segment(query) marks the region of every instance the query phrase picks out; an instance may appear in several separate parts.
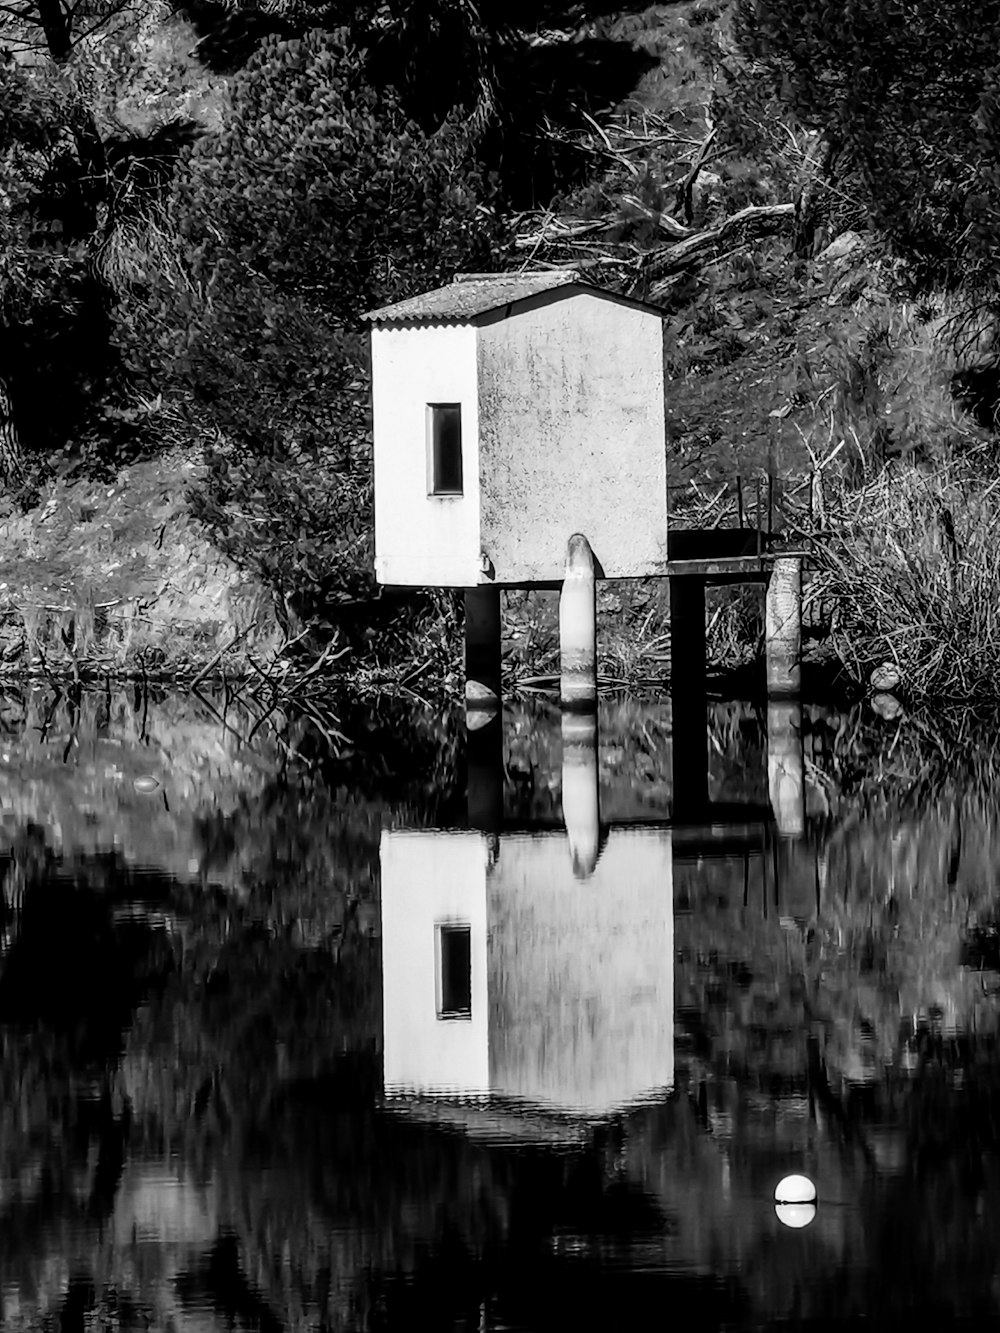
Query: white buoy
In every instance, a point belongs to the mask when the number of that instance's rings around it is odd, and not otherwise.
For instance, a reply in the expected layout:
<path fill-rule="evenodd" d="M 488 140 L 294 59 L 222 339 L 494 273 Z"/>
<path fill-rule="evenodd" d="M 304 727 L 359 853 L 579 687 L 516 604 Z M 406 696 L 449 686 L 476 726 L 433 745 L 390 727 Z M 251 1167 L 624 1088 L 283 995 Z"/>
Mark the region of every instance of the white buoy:
<path fill-rule="evenodd" d="M 774 1196 L 776 1204 L 815 1204 L 817 1197 L 817 1191 L 815 1185 L 808 1177 L 798 1174 L 793 1174 L 782 1179 L 776 1187 Z"/>
<path fill-rule="evenodd" d="M 808 1177 L 798 1174 L 793 1174 L 782 1179 L 775 1188 L 775 1213 L 782 1224 L 792 1229 L 801 1229 L 809 1225 L 816 1216 L 817 1191 L 815 1185 Z"/>
<path fill-rule="evenodd" d="M 802 1204 L 775 1204 L 775 1212 L 780 1222 L 791 1229 L 801 1229 L 809 1225 L 815 1218 L 817 1210 L 815 1204 L 809 1203 Z"/>

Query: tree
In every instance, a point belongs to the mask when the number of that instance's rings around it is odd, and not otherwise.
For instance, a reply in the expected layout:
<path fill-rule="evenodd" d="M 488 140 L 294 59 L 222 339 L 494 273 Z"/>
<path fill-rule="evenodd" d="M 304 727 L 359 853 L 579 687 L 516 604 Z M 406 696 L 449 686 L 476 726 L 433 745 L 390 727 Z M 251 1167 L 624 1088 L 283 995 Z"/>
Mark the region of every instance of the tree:
<path fill-rule="evenodd" d="M 1000 10 L 996 0 L 896 0 L 831 6 L 816 0 L 737 0 L 741 44 L 802 124 L 822 133 L 829 166 L 838 161 L 873 223 L 907 262 L 912 279 L 918 287 L 996 288 L 998 273 L 995 257 L 1000 229 Z"/>
<path fill-rule="evenodd" d="M 132 129 L 118 119 L 119 100 L 141 68 L 150 31 L 161 21 L 159 8 L 89 0 L 71 5 L 59 0 L 27 0 L 0 9 L 0 164 L 4 186 L 0 196 L 0 442 L 0 469 L 7 484 L 21 484 L 21 501 L 31 502 L 37 478 L 66 447 L 76 456 L 92 447 L 103 453 L 139 435 L 114 405 L 129 394 L 111 332 L 121 265 L 121 239 L 155 211 L 180 150 L 200 129 L 187 117 L 152 115 Z M 104 413 L 110 403 L 117 415 L 110 423 Z"/>
<path fill-rule="evenodd" d="M 135 294 L 129 343 L 153 384 L 174 385 L 222 432 L 228 447 L 211 450 L 209 480 L 197 508 L 227 551 L 262 575 L 279 594 L 279 603 L 307 615 L 363 595 L 370 589 L 369 445 L 366 343 L 358 321 L 363 310 L 445 281 L 457 270 L 493 268 L 503 232 L 492 209 L 490 187 L 471 157 L 469 128 L 457 114 L 429 133 L 406 117 L 398 98 L 369 84 L 364 59 L 347 34 L 312 32 L 299 41 L 268 40 L 231 85 L 231 114 L 222 133 L 195 146 L 174 186 L 167 222 L 177 238 L 174 267 L 160 267 Z"/>
<path fill-rule="evenodd" d="M 632 92 L 641 75 L 658 62 L 634 43 L 613 38 L 600 26 L 607 16 L 646 10 L 646 5 L 633 0 L 614 6 L 607 0 L 530 0 L 363 0 L 359 5 L 340 0 L 187 0 L 180 8 L 199 32 L 198 56 L 214 68 L 231 71 L 241 68 L 266 39 L 301 37 L 312 29 L 345 33 L 363 56 L 369 82 L 399 98 L 403 111 L 426 131 L 437 129 L 452 112 L 464 112 L 474 133 L 478 160 L 487 172 L 497 172 L 504 200 L 518 208 L 548 202 L 561 187 L 580 178 L 588 163 L 578 153 L 567 152 L 564 131 L 584 124 L 581 112 L 604 111 Z"/>

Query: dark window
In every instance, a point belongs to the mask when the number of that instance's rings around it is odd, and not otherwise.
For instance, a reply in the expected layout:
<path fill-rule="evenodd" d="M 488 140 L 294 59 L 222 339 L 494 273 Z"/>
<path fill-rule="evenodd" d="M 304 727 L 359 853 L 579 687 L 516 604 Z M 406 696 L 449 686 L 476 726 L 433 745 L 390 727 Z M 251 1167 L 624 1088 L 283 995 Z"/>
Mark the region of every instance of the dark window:
<path fill-rule="evenodd" d="M 438 927 L 439 998 L 438 1018 L 471 1018 L 471 927 L 463 925 Z"/>
<path fill-rule="evenodd" d="M 428 491 L 430 495 L 463 495 L 461 408 L 459 404 L 428 404 L 428 452 L 429 474 Z"/>

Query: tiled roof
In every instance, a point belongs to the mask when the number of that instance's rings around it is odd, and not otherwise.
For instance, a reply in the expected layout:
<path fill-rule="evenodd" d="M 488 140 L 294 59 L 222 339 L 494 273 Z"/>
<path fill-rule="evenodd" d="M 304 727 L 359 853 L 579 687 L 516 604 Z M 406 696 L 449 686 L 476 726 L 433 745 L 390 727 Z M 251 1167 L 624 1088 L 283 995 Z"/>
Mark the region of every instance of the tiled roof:
<path fill-rule="evenodd" d="M 367 313 L 362 318 L 374 323 L 419 322 L 465 322 L 509 304 L 527 299 L 564 286 L 585 284 L 576 270 L 553 270 L 533 273 L 470 274 L 458 277 L 449 285 Z"/>

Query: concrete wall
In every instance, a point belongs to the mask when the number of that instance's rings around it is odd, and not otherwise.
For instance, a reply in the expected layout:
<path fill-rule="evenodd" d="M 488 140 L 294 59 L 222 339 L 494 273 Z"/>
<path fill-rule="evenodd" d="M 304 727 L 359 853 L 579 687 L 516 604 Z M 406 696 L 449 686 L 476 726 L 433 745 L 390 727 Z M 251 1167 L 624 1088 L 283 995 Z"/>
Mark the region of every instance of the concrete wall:
<path fill-rule="evenodd" d="M 486 943 L 486 840 L 480 832 L 384 831 L 380 843 L 382 915 L 384 1059 L 386 1095 L 417 1092 L 474 1096 L 488 1093 L 488 1029 Z M 464 924 L 471 926 L 472 1019 L 440 1019 L 437 1015 L 436 927 L 440 924 Z"/>
<path fill-rule="evenodd" d="M 413 586 L 472 586 L 480 581 L 480 512 L 478 459 L 476 333 L 470 325 L 411 326 L 372 329 L 376 577 L 380 583 Z M 463 409 L 463 496 L 427 496 L 427 403 L 460 403 Z"/>
<path fill-rule="evenodd" d="M 489 929 L 490 1085 L 493 1091 L 565 1111 L 600 1116 L 673 1083 L 673 912 L 671 836 L 669 830 L 614 830 L 591 877 L 583 883 L 574 876 L 567 838 L 564 834 L 505 835 L 488 884 Z"/>
<path fill-rule="evenodd" d="M 636 577 L 658 572 L 666 558 L 667 521 L 662 319 L 589 292 L 566 297 L 553 293 L 519 305 L 515 314 L 481 319 L 478 334 L 480 478 L 482 497 L 481 543 L 494 565 L 496 582 L 562 579 L 567 538 L 576 531 L 587 536 L 606 577 Z"/>

